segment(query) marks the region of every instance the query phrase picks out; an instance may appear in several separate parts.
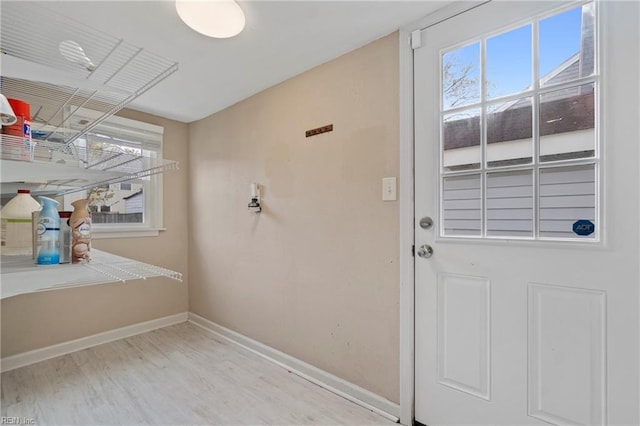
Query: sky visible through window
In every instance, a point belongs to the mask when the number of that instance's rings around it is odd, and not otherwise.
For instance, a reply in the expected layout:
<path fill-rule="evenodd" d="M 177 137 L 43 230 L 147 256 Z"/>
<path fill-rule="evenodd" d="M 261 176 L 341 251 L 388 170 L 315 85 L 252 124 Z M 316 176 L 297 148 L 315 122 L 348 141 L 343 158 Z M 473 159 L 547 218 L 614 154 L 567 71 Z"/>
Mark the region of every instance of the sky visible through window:
<path fill-rule="evenodd" d="M 532 83 L 533 54 L 532 49 L 532 25 L 528 24 L 488 38 L 486 42 L 486 70 L 488 99 L 494 98 L 520 92 L 531 87 Z M 539 77 L 543 78 L 581 50 L 581 31 L 582 7 L 579 6 L 554 16 L 539 21 Z M 443 54 L 444 80 L 444 109 L 480 102 L 480 43 L 476 42 Z M 462 84 L 456 82 L 463 80 Z"/>

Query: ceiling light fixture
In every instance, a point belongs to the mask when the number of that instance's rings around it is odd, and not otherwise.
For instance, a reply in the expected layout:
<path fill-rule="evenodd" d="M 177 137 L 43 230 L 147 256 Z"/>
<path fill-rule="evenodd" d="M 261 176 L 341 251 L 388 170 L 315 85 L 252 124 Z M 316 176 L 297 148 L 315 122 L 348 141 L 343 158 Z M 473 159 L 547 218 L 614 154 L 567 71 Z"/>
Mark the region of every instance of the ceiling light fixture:
<path fill-rule="evenodd" d="M 206 0 L 194 1 L 176 0 L 176 9 L 179 16 L 185 24 L 194 30 L 204 35 L 216 38 L 230 38 L 240 33 L 243 29 L 245 25 L 245 16 L 239 5 L 233 0 Z"/>

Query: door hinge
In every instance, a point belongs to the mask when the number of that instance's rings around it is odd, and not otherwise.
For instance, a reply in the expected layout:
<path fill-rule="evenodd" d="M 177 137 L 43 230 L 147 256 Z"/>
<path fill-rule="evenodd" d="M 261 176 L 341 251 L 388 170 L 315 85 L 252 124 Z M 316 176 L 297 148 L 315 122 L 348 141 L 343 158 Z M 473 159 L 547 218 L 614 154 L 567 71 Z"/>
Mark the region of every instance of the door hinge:
<path fill-rule="evenodd" d="M 412 245 L 412 256 L 415 257 L 415 245 Z"/>
<path fill-rule="evenodd" d="M 417 49 L 421 47 L 421 30 L 416 30 L 411 33 L 411 47 L 413 50 Z"/>

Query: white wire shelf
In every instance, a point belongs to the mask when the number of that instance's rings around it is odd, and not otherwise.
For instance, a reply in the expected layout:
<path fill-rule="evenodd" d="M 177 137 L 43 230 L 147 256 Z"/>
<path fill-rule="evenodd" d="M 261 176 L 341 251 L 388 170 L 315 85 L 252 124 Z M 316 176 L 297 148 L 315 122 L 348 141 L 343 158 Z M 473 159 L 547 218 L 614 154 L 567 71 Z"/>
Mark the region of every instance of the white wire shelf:
<path fill-rule="evenodd" d="M 91 144 L 83 137 L 132 101 L 177 71 L 177 63 L 62 15 L 55 10 L 55 3 L 16 1 L 3 3 L 0 18 L 0 92 L 9 98 L 19 99 L 30 104 L 32 141 L 5 134 L 0 135 L 0 193 L 13 195 L 18 188 L 30 189 L 34 195 L 54 194 L 59 195 L 114 183 L 144 179 L 152 175 L 177 168 L 177 162 L 145 155 L 137 151 L 102 143 Z M 30 257 L 2 256 L 0 291 L 1 299 L 32 292 L 156 277 L 166 277 L 181 281 L 180 273 L 92 249 L 93 260 L 89 264 L 73 265 L 36 266 Z"/>
<path fill-rule="evenodd" d="M 44 140 L 68 144 L 94 128 L 136 98 L 178 70 L 177 62 L 167 59 L 62 15 L 40 3 L 26 2 L 3 2 L 0 26 L 0 48 L 2 52 L 2 76 L 0 89 L 6 97 L 20 99 L 30 104 L 32 130 L 41 134 Z M 76 119 L 76 113 L 83 109 L 90 109 L 101 113 L 95 120 Z"/>
<path fill-rule="evenodd" d="M 30 256 L 1 256 L 1 265 L 0 298 L 3 299 L 29 293 L 76 287 L 127 281 L 159 277 L 164 277 L 182 282 L 182 274 L 171 270 L 129 259 L 98 250 L 92 248 L 91 252 L 92 258 L 91 262 L 84 264 L 36 265 Z"/>
<path fill-rule="evenodd" d="M 35 147 L 25 146 L 25 138 L 2 134 L 0 138 L 1 161 L 0 166 L 0 179 L 3 194 L 15 193 L 16 188 L 28 189 L 37 194 L 46 193 L 60 195 L 88 189 L 98 186 L 121 182 L 138 180 L 149 176 L 178 168 L 177 162 L 165 159 L 145 156 L 134 151 L 124 151 L 120 149 L 101 149 L 104 145 L 97 145 L 93 149 L 73 144 L 61 146 L 58 142 L 32 140 Z"/>

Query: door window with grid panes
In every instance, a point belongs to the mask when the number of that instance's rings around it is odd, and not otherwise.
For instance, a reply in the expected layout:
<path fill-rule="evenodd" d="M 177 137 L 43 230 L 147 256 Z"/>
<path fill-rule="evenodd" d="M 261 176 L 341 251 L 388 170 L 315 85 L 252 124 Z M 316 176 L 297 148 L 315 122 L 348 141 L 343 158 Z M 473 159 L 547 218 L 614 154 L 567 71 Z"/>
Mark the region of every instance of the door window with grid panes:
<path fill-rule="evenodd" d="M 595 5 L 590 2 L 535 18 L 498 32 L 441 51 L 440 157 L 441 237 L 455 237 L 584 240 L 599 241 L 599 161 L 597 108 L 598 88 Z"/>

